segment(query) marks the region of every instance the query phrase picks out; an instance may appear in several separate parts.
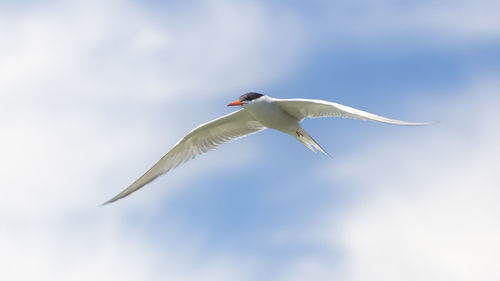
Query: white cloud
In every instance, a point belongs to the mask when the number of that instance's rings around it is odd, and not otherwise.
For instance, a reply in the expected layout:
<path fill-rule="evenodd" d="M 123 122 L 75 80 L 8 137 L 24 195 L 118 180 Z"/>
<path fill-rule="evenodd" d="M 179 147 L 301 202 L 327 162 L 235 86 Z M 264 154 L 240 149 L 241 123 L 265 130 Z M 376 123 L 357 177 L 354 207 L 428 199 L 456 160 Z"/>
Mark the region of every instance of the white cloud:
<path fill-rule="evenodd" d="M 155 212 L 155 206 L 145 206 L 145 202 L 157 202 L 158 193 L 139 195 L 127 204 L 118 204 L 110 208 L 96 208 L 99 204 L 128 184 L 164 153 L 184 133 L 208 117 L 215 117 L 221 112 L 195 111 L 230 90 L 237 97 L 246 86 L 263 84 L 284 76 L 297 61 L 302 39 L 294 18 L 280 13 L 270 15 L 259 4 L 205 1 L 201 10 L 184 10 L 166 16 L 129 1 L 70 1 L 28 5 L 24 8 L 1 12 L 0 23 L 0 94 L 2 98 L 0 114 L 0 155 L 0 170 L 3 189 L 0 198 L 0 280 L 160 280 L 167 276 L 169 280 L 245 280 L 241 274 L 250 278 L 252 263 L 215 253 L 193 250 L 186 254 L 187 245 L 196 240 L 196 235 L 172 235 L 170 243 L 162 236 L 162 243 L 184 246 L 164 254 L 155 239 L 142 240 L 148 235 L 130 229 L 126 222 L 131 210 L 141 205 L 149 212 Z M 225 157 L 231 150 L 222 150 L 217 160 L 228 165 L 238 165 L 251 158 L 250 154 L 238 153 L 238 158 Z M 181 112 L 182 105 L 193 100 L 195 116 L 178 119 L 159 116 Z M 193 163 L 188 173 L 207 174 L 215 165 L 208 167 Z M 181 168 L 168 179 L 172 186 L 187 173 Z M 280 40 L 288 43 L 277 48 Z M 155 190 L 161 194 L 172 191 Z"/>
<path fill-rule="evenodd" d="M 168 14 L 172 19 L 163 20 L 162 15 L 149 11 L 125 1 L 71 1 L 47 6 L 36 5 L 1 18 L 1 25 L 10 27 L 2 29 L 0 40 L 2 46 L 0 72 L 3 78 L 0 83 L 0 93 L 3 99 L 0 123 L 3 134 L 1 141 L 3 181 L 8 186 L 19 186 L 1 199 L 5 208 L 11 210 L 16 206 L 25 211 L 24 204 L 35 206 L 44 202 L 50 207 L 54 192 L 62 196 L 53 200 L 86 195 L 94 197 L 87 187 L 104 184 L 96 181 L 96 173 L 122 157 L 124 151 L 136 155 L 149 153 L 144 147 L 137 147 L 137 143 L 157 143 L 167 138 L 173 144 L 178 136 L 194 126 L 188 118 L 178 120 L 163 118 L 153 126 L 150 121 L 166 109 L 173 115 L 180 110 L 178 104 L 196 100 L 193 110 L 209 103 L 220 94 L 232 90 L 235 96 L 240 95 L 240 86 L 264 83 L 285 74 L 293 63 L 297 63 L 296 56 L 300 46 L 299 33 L 291 33 L 295 19 L 288 16 L 270 15 L 258 5 L 206 1 L 199 11 L 180 11 L 190 16 L 188 21 L 181 15 Z M 150 114 L 127 115 L 127 111 L 134 110 L 138 106 Z M 278 35 L 289 44 L 275 49 Z M 35 190 L 46 190 L 35 197 Z M 217 116 L 204 110 L 205 116 Z M 63 188 L 71 183 L 77 187 Z"/>
<path fill-rule="evenodd" d="M 339 181 L 351 188 L 355 198 L 350 207 L 338 214 L 338 209 L 327 213 L 327 219 L 310 228 L 316 229 L 312 235 L 341 254 L 335 261 L 315 260 L 296 261 L 300 266 L 290 274 L 297 280 L 305 280 L 311 267 L 317 267 L 316 272 L 323 272 L 316 280 L 330 280 L 335 277 L 345 280 L 495 280 L 499 278 L 496 261 L 500 260 L 500 224 L 500 208 L 497 201 L 500 196 L 498 168 L 500 164 L 500 133 L 495 128 L 500 127 L 500 119 L 497 113 L 500 102 L 497 94 L 500 89 L 498 82 L 478 82 L 454 101 L 439 101 L 430 109 L 443 118 L 441 123 L 428 128 L 416 128 L 404 138 L 400 134 L 371 140 L 344 158 L 336 159 L 335 164 L 324 170 L 337 187 Z"/>
<path fill-rule="evenodd" d="M 359 0 L 350 2 L 336 1 L 326 1 L 328 16 L 324 17 L 328 21 L 328 25 L 335 33 L 365 41 L 384 39 L 395 34 L 402 36 L 423 37 L 432 39 L 424 43 L 441 44 L 447 42 L 455 43 L 460 42 L 479 42 L 474 40 L 489 40 L 500 35 L 500 20 L 496 13 L 500 8 L 500 2 L 492 0 L 469 1 L 465 0 L 457 1 L 448 0 L 440 1 L 402 1 L 384 0 L 374 1 Z"/>
<path fill-rule="evenodd" d="M 0 92 L 4 94 L 31 94 L 37 96 L 82 96 L 86 98 L 131 100 L 135 101 L 173 99 L 184 97 L 206 97 L 231 90 L 241 91 L 241 87 L 249 87 L 275 80 L 287 72 L 300 56 L 295 56 L 304 42 L 298 19 L 288 14 L 271 14 L 258 5 L 250 3 L 233 3 L 229 1 L 201 1 L 199 9 L 187 9 L 165 15 L 128 2 L 118 1 L 70 1 L 46 6 L 34 5 L 22 12 L 7 15 L 1 19 L 0 42 L 2 46 L 0 72 L 3 78 L 0 87 Z"/>
<path fill-rule="evenodd" d="M 253 264 L 242 259 L 235 260 L 221 254 L 213 253 L 209 258 L 203 253 L 199 253 L 196 248 L 183 243 L 181 247 L 172 246 L 167 249 L 144 240 L 146 236 L 129 228 L 126 232 L 123 227 L 110 217 L 87 225 L 80 223 L 76 228 L 69 229 L 53 224 L 38 228 L 36 232 L 23 231 L 14 235 L 0 231 L 0 245 L 2 249 L 2 262 L 4 266 L 0 277 L 11 280 L 143 280 L 158 280 L 168 277 L 169 280 L 233 280 L 237 279 L 248 280 L 252 277 L 252 270 Z M 162 242 L 171 245 L 177 245 L 181 238 L 162 237 Z M 170 251 L 165 253 L 161 249 Z"/>
<path fill-rule="evenodd" d="M 184 99 L 197 100 L 193 111 L 232 90 L 236 96 L 246 87 L 254 87 L 282 78 L 302 59 L 300 53 L 308 40 L 298 19 L 287 12 L 270 12 L 259 4 L 224 1 L 201 1 L 201 7 L 164 15 L 128 1 L 70 1 L 36 4 L 26 8 L 0 11 L 0 131 L 0 170 L 3 188 L 0 205 L 0 280 L 158 280 L 168 276 L 170 280 L 251 280 L 258 272 L 259 260 L 203 251 L 196 244 L 196 233 L 183 233 L 161 238 L 169 251 L 157 245 L 157 238 L 126 226 L 127 216 L 140 205 L 146 214 L 155 212 L 154 197 L 171 191 L 142 192 L 126 203 L 107 208 L 94 208 L 116 189 L 129 183 L 156 159 L 188 129 L 216 113 L 204 111 L 181 120 L 157 119 L 168 111 L 169 116 L 179 112 Z M 492 261 L 497 260 L 498 209 L 493 201 L 499 194 L 492 184 L 499 181 L 494 172 L 499 154 L 496 144 L 500 138 L 493 128 L 499 126 L 495 111 L 498 101 L 488 94 L 474 95 L 483 99 L 476 103 L 471 94 L 458 104 L 441 103 L 452 118 L 469 117 L 451 125 L 440 125 L 421 131 L 401 144 L 382 141 L 376 146 L 367 146 L 357 159 L 338 159 L 339 166 L 334 168 L 345 181 L 363 174 L 367 176 L 352 185 L 372 187 L 362 191 L 374 196 L 363 198 L 339 220 L 327 220 L 328 229 L 317 227 L 325 236 L 314 233 L 325 244 L 335 248 L 344 247 L 346 261 L 343 270 L 332 266 L 333 261 L 312 255 L 292 263 L 293 268 L 277 273 L 285 279 L 330 280 L 332 274 L 350 279 L 390 279 L 410 272 L 442 279 L 494 276 Z M 476 13 L 485 15 L 476 25 L 465 22 L 451 23 L 462 18 L 453 11 L 469 7 L 461 1 L 442 23 L 438 16 L 420 25 L 426 30 L 435 28 L 457 37 L 498 35 L 497 17 L 480 7 Z M 229 148 L 218 152 L 217 160 L 230 165 L 241 165 L 253 155 L 238 152 L 239 158 L 224 157 L 231 153 Z M 378 28 L 362 21 L 353 32 L 361 34 L 370 28 L 377 32 L 388 27 L 387 21 Z M 190 164 L 189 173 L 208 173 L 207 166 L 199 162 Z M 172 187 L 189 172 L 180 169 L 168 177 Z M 397 15 L 398 10 L 382 8 L 374 19 Z M 417 9 L 411 20 L 417 27 L 427 12 Z M 499 88 L 494 85 L 479 92 L 494 92 Z M 466 32 L 459 34 L 460 24 L 467 25 Z M 380 163 L 389 154 L 393 161 Z M 445 4 L 435 4 L 446 13 Z"/>

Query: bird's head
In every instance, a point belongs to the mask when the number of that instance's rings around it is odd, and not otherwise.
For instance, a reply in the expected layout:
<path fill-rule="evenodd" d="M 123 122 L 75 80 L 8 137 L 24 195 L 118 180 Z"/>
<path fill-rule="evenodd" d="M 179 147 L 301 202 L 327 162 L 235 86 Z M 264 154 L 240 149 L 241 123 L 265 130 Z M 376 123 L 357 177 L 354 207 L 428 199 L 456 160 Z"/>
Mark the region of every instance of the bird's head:
<path fill-rule="evenodd" d="M 235 106 L 239 105 L 242 106 L 256 101 L 264 95 L 254 92 L 249 92 L 239 97 L 239 100 L 233 102 L 227 105 L 230 106 Z"/>

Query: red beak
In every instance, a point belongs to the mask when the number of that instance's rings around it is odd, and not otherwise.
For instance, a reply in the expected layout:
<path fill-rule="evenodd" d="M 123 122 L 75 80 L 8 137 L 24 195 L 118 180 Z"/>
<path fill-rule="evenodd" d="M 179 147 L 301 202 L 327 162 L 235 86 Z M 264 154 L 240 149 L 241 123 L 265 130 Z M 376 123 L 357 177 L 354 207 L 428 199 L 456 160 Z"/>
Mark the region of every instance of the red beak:
<path fill-rule="evenodd" d="M 235 101 L 227 105 L 230 106 L 236 106 L 245 104 L 240 101 Z"/>

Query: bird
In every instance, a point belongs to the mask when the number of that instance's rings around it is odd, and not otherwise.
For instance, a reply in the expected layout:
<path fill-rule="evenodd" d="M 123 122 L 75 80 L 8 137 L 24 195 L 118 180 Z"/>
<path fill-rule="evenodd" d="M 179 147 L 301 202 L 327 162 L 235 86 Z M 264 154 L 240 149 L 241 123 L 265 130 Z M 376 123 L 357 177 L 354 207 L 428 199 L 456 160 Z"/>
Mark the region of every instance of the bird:
<path fill-rule="evenodd" d="M 384 117 L 337 103 L 322 100 L 297 98 L 291 99 L 280 99 L 254 92 L 250 92 L 240 96 L 238 100 L 231 102 L 227 106 L 240 106 L 241 109 L 200 125 L 191 131 L 177 142 L 158 162 L 143 175 L 129 186 L 118 194 L 102 204 L 103 205 L 111 203 L 121 199 L 140 189 L 160 176 L 201 154 L 205 153 L 220 145 L 239 138 L 259 132 L 267 128 L 277 130 L 293 137 L 313 152 L 319 151 L 331 157 L 299 124 L 306 118 L 339 117 L 374 121 L 398 125 L 411 126 L 423 126 L 434 122 L 407 122 Z"/>

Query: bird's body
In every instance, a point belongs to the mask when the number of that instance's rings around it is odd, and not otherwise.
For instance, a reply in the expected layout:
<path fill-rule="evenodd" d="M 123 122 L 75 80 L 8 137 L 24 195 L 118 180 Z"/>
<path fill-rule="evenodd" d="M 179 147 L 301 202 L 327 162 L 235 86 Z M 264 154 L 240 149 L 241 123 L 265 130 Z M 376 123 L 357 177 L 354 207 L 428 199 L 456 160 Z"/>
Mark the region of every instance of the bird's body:
<path fill-rule="evenodd" d="M 276 102 L 278 100 L 266 96 L 259 98 L 259 101 L 246 105 L 243 110 L 247 110 L 256 120 L 264 126 L 268 128 L 275 129 L 288 134 L 295 131 L 300 128 L 300 120 L 291 115 L 286 111 Z"/>
<path fill-rule="evenodd" d="M 243 106 L 240 110 L 226 115 L 201 125 L 191 131 L 174 145 L 169 152 L 165 155 L 149 170 L 145 174 L 116 196 L 104 203 L 105 204 L 113 202 L 127 196 L 163 174 L 198 155 L 206 152 L 221 144 L 262 130 L 266 128 L 275 129 L 292 136 L 312 151 L 318 150 L 329 155 L 299 124 L 304 118 L 335 117 L 341 117 L 375 121 L 399 125 L 418 126 L 429 124 L 431 122 L 419 123 L 407 122 L 387 118 L 339 104 L 320 100 L 298 99 L 279 99 L 252 92 L 241 96 L 239 100 L 228 105 L 231 106 Z"/>

